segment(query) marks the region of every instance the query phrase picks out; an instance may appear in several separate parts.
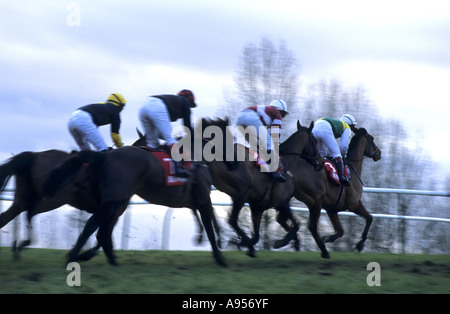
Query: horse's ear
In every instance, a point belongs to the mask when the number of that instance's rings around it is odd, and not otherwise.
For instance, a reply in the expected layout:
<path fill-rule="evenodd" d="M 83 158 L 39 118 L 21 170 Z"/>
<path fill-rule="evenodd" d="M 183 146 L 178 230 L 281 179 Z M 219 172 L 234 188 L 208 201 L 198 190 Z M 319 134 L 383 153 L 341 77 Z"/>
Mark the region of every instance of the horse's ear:
<path fill-rule="evenodd" d="M 299 131 L 301 129 L 301 125 L 299 120 L 297 120 L 297 130 Z"/>
<path fill-rule="evenodd" d="M 136 130 L 139 137 L 140 138 L 144 137 L 144 135 L 140 132 L 138 128 L 136 126 Z"/>
<path fill-rule="evenodd" d="M 310 132 L 311 133 L 314 126 L 314 121 L 311 121 L 309 128 L 308 127 L 308 132 Z"/>

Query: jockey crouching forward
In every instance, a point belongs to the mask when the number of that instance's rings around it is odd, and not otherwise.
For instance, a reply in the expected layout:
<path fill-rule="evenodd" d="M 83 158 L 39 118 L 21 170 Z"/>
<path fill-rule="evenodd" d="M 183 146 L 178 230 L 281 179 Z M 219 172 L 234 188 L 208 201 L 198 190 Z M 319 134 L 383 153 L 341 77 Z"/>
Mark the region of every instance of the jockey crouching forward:
<path fill-rule="evenodd" d="M 90 143 L 94 146 L 97 151 L 104 151 L 109 149 L 98 130 L 99 125 L 100 126 L 111 124 L 111 137 L 114 143 L 118 147 L 123 146 L 119 132 L 121 122 L 120 113 L 123 109 L 126 103 L 126 101 L 122 95 L 118 93 L 115 93 L 110 95 L 105 103 L 97 103 L 84 106 L 76 110 L 72 115 L 68 123 L 68 128 L 80 149 L 81 150 L 90 150 Z"/>
<path fill-rule="evenodd" d="M 346 157 L 350 139 L 352 128 L 357 124 L 354 117 L 349 114 L 345 114 L 339 119 L 325 118 L 321 118 L 315 122 L 312 132 L 313 135 L 317 141 L 318 151 L 322 158 L 329 156 L 333 158 L 336 165 L 340 183 L 346 186 L 350 185 L 348 178 L 344 174 L 343 156 Z M 338 147 L 336 139 L 340 137 L 340 143 Z"/>
<path fill-rule="evenodd" d="M 284 170 L 280 166 L 282 162 L 278 153 L 278 146 L 276 148 L 271 145 L 279 145 L 279 140 L 281 135 L 282 119 L 288 114 L 286 101 L 279 99 L 274 100 L 267 106 L 262 105 L 249 107 L 240 112 L 237 118 L 236 125 L 244 127 L 251 137 L 256 137 L 259 149 L 254 149 L 257 151 L 271 154 L 274 148 L 274 152 L 273 156 L 275 160 L 271 160 L 271 163 L 277 164 L 277 169 L 271 172 L 272 178 L 280 182 L 285 182 L 286 180 L 283 174 Z M 272 137 L 274 138 L 274 143 L 272 142 Z M 252 126 L 252 128 L 247 127 Z"/>
<path fill-rule="evenodd" d="M 179 119 L 183 119 L 183 123 L 193 135 L 193 129 L 191 123 L 191 109 L 196 107 L 194 95 L 191 90 L 181 90 L 177 95 L 156 95 L 147 97 L 142 106 L 139 112 L 139 119 L 145 131 L 147 144 L 151 148 L 159 148 L 159 139 L 164 140 L 169 148 L 169 153 L 171 148 L 177 141 L 172 136 L 172 129 L 171 122 L 175 121 Z M 181 161 L 174 161 L 175 165 L 175 175 L 179 177 L 186 178 L 191 175 L 185 170 Z"/>

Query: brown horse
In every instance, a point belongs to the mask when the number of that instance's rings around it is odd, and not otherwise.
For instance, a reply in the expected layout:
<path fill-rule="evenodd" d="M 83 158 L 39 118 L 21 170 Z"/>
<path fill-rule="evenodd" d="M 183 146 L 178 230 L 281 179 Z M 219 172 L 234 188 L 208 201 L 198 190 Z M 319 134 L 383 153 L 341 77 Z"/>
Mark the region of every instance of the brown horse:
<path fill-rule="evenodd" d="M 4 187 L 11 176 L 15 176 L 15 193 L 13 203 L 8 210 L 0 214 L 0 229 L 21 213 L 27 210 L 28 230 L 28 239 L 18 244 L 14 243 L 14 251 L 20 251 L 24 246 L 31 244 L 31 219 L 37 214 L 52 210 L 66 204 L 92 213 L 95 206 L 96 202 L 91 193 L 84 188 L 83 184 L 74 184 L 68 185 L 52 198 L 44 200 L 41 194 L 41 190 L 46 178 L 53 169 L 64 162 L 71 154 L 58 150 L 48 150 L 41 152 L 23 152 L 9 159 L 7 162 L 0 166 L 0 187 Z M 77 176 L 73 182 L 81 182 L 83 177 Z"/>
<path fill-rule="evenodd" d="M 233 206 L 229 219 L 229 223 L 237 233 L 241 240 L 239 244 L 249 248 L 248 254 L 253 257 L 255 253 L 254 245 L 260 240 L 260 225 L 263 212 L 272 207 L 278 211 L 277 221 L 284 227 L 287 232 L 283 239 L 274 242 L 274 247 L 279 248 L 289 243 L 292 239 L 296 239 L 299 224 L 293 216 L 289 206 L 290 200 L 294 191 L 294 182 L 291 177 L 285 183 L 275 182 L 269 174 L 262 172 L 256 162 L 251 159 L 248 150 L 243 146 L 236 144 L 233 152 L 222 151 L 224 161 L 213 161 L 208 163 L 215 188 L 227 194 L 232 198 Z M 311 133 L 313 122 L 308 129 L 297 122 L 297 131 L 280 145 L 280 153 L 284 160 L 288 170 L 295 161 L 301 158 L 312 165 L 319 171 L 323 165 L 323 161 L 318 154 L 315 141 Z M 240 227 L 238 223 L 238 216 L 245 202 L 249 202 L 253 225 L 253 235 L 251 240 Z M 202 119 L 202 135 L 207 127 L 212 126 L 218 127 L 222 134 L 229 134 L 228 121 L 220 119 L 212 120 Z M 228 147 L 224 140 L 227 136 L 210 139 L 218 149 Z M 239 156 L 239 150 L 244 153 L 245 160 L 236 162 L 236 156 Z M 289 219 L 290 224 L 286 223 Z"/>
<path fill-rule="evenodd" d="M 52 172 L 44 185 L 43 194 L 50 197 L 56 193 L 60 188 L 65 186 L 65 182 L 70 182 L 84 164 L 89 164 L 86 174 L 90 189 L 97 199 L 99 204 L 85 226 L 73 249 L 68 253 L 68 262 L 77 260 L 81 249 L 91 234 L 98 230 L 97 238 L 111 264 L 116 264 L 111 237 L 114 226 L 118 218 L 125 210 L 131 197 L 135 194 L 152 203 L 173 207 L 187 207 L 200 212 L 201 218 L 213 251 L 214 259 L 221 265 L 225 265 L 222 255 L 217 245 L 212 224 L 213 210 L 210 198 L 210 193 L 212 181 L 208 168 L 201 163 L 195 163 L 191 178 L 186 185 L 169 187 L 164 185 L 164 179 L 163 168 L 155 156 L 147 151 L 140 148 L 128 146 L 113 150 L 99 153 L 90 151 L 81 152 L 70 158 Z"/>
<path fill-rule="evenodd" d="M 362 234 L 361 239 L 356 245 L 356 249 L 360 251 L 364 248 L 364 244 L 372 221 L 372 217 L 362 203 L 361 198 L 363 189 L 362 182 L 358 179 L 361 175 L 363 159 L 367 156 L 377 162 L 381 157 L 381 151 L 374 142 L 374 138 L 363 128 L 352 128 L 355 133 L 350 143 L 347 155 L 347 159 L 350 164 L 354 175 L 349 187 L 339 186 L 331 180 L 325 170 L 319 173 L 314 171 L 312 167 L 303 160 L 299 160 L 289 168 L 294 177 L 295 185 L 294 197 L 306 204 L 310 213 L 309 218 L 308 227 L 322 253 L 320 254 L 324 258 L 330 257 L 325 245 L 326 242 L 332 242 L 343 236 L 344 231 L 340 222 L 338 215 L 338 211 L 348 210 L 363 217 L 366 221 Z M 329 217 L 335 230 L 335 234 L 325 236 L 321 238 L 318 232 L 317 227 L 320 214 L 322 208 L 326 210 Z"/>

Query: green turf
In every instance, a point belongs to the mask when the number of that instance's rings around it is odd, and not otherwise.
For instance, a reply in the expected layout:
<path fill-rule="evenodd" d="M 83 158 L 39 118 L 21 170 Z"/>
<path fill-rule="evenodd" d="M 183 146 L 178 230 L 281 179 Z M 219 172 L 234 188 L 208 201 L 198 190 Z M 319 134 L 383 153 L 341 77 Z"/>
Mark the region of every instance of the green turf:
<path fill-rule="evenodd" d="M 0 248 L 0 293 L 207 293 L 272 293 L 281 294 L 304 293 L 450 293 L 450 255 L 413 255 L 362 253 L 345 253 L 331 252 L 331 260 L 323 260 L 318 252 L 258 252 L 257 258 L 249 258 L 244 252 L 232 251 L 223 251 L 228 267 L 224 268 L 215 264 L 211 252 L 171 251 L 116 251 L 120 265 L 115 267 L 108 264 L 102 252 L 91 261 L 81 263 L 81 286 L 69 287 L 66 282 L 67 277 L 71 272 L 66 270 L 65 263 L 66 250 L 32 249 L 23 250 L 19 261 L 13 261 L 9 248 Z M 366 280 L 371 271 L 366 269 L 368 262 L 378 262 L 381 267 L 381 286 L 368 287 Z"/>

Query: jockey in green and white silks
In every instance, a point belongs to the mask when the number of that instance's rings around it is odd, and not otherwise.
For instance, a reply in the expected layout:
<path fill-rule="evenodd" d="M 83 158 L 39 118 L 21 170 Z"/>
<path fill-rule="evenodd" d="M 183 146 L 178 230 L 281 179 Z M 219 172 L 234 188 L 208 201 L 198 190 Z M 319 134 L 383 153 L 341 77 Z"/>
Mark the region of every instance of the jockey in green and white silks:
<path fill-rule="evenodd" d="M 317 141 L 317 146 L 321 157 L 331 156 L 335 161 L 341 184 L 349 186 L 349 181 L 344 175 L 342 157 L 346 157 L 347 152 L 351 135 L 351 127 L 357 124 L 354 117 L 349 114 L 345 114 L 340 119 L 324 118 L 320 118 L 315 123 L 312 132 Z M 340 137 L 340 142 L 338 146 L 336 139 Z"/>

